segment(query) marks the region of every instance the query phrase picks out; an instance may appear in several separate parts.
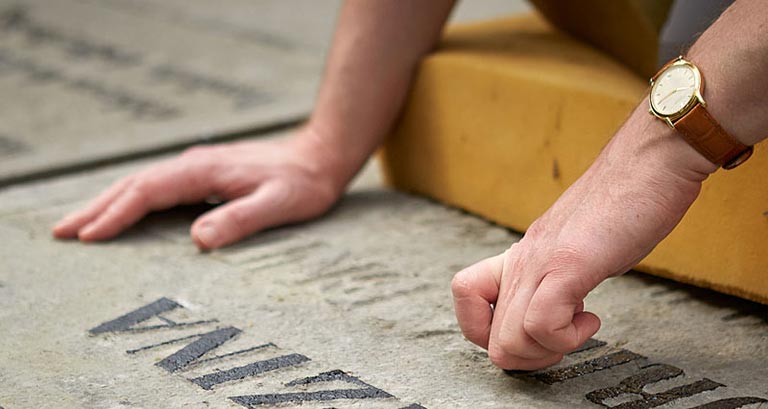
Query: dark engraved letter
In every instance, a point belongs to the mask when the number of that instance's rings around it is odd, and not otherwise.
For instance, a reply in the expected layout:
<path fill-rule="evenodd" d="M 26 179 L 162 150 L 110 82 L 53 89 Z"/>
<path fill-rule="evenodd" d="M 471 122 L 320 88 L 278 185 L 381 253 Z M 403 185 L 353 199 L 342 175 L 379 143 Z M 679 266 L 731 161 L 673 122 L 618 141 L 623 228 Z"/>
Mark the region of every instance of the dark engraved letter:
<path fill-rule="evenodd" d="M 636 360 L 645 358 L 643 356 L 626 350 L 619 350 L 619 351 L 603 356 L 569 366 L 540 372 L 536 372 L 531 375 L 537 380 L 550 385 L 579 377 L 588 374 L 601 371 Z"/>
<path fill-rule="evenodd" d="M 581 346 L 569 354 L 574 354 L 594 349 L 607 345 L 606 341 L 602 341 L 594 338 L 590 338 L 581 345 Z"/>
<path fill-rule="evenodd" d="M 641 372 L 626 378 L 616 386 L 592 391 L 586 395 L 587 399 L 594 403 L 606 406 L 605 401 L 612 398 L 616 398 L 626 394 L 639 395 L 641 398 L 610 407 L 614 409 L 645 409 L 657 407 L 682 398 L 689 397 L 707 391 L 713 390 L 724 385 L 705 379 L 657 393 L 649 393 L 644 391 L 645 386 L 661 381 L 684 375 L 683 370 L 666 364 L 655 364 L 643 368 Z"/>
<path fill-rule="evenodd" d="M 691 409 L 736 409 L 748 405 L 768 402 L 768 400 L 762 398 L 756 397 L 737 397 L 735 398 L 731 398 L 723 399 L 698 406 Z"/>
<path fill-rule="evenodd" d="M 233 368 L 223 371 L 219 371 L 207 374 L 197 378 L 190 379 L 190 381 L 200 386 L 204 389 L 209 390 L 214 386 L 225 382 L 237 380 L 290 366 L 294 366 L 311 360 L 305 356 L 298 354 L 290 354 L 274 358 L 255 362 L 247 365 Z"/>
<path fill-rule="evenodd" d="M 301 403 L 309 401 L 322 401 L 356 399 L 382 399 L 395 397 L 388 393 L 347 374 L 340 370 L 333 370 L 316 376 L 299 379 L 289 382 L 284 386 L 289 387 L 301 385 L 306 385 L 324 382 L 341 381 L 360 386 L 358 388 L 327 390 L 314 392 L 303 392 L 272 394 L 251 395 L 230 397 L 231 400 L 240 405 L 250 409 L 260 405 L 274 405 L 284 403 Z"/>
<path fill-rule="evenodd" d="M 202 356 L 226 342 L 242 331 L 233 327 L 227 327 L 199 335 L 199 338 L 175 353 L 156 363 L 156 365 L 170 372 L 175 372 L 183 369 L 196 361 Z"/>
<path fill-rule="evenodd" d="M 177 303 L 164 297 L 154 302 L 130 312 L 116 319 L 101 324 L 89 330 L 90 333 L 94 335 L 109 332 L 119 332 L 128 330 L 135 325 L 163 313 L 179 308 L 184 308 Z"/>

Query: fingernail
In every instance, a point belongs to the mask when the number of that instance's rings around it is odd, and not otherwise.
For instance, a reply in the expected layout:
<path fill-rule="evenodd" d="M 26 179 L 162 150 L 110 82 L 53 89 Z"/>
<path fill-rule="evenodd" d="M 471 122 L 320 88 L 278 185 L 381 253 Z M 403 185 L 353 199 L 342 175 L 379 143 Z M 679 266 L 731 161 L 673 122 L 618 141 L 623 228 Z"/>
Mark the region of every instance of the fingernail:
<path fill-rule="evenodd" d="M 61 228 L 66 226 L 70 224 L 74 218 L 70 215 L 66 216 L 67 217 L 62 218 L 56 222 L 55 227 L 56 228 Z"/>
<path fill-rule="evenodd" d="M 207 223 L 200 226 L 196 235 L 198 239 L 205 247 L 210 248 L 215 248 L 219 242 L 219 235 L 215 227 L 211 223 Z"/>

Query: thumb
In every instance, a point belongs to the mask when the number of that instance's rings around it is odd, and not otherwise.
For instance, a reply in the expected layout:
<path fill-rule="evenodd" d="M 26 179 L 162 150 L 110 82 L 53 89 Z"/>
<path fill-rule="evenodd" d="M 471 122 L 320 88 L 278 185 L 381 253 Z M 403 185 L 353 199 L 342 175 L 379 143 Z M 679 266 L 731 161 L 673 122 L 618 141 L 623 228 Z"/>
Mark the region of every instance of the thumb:
<path fill-rule="evenodd" d="M 488 348 L 493 311 L 491 306 L 496 303 L 498 295 L 505 254 L 501 254 L 481 261 L 457 273 L 452 280 L 451 287 L 454 299 L 454 305 L 456 317 L 463 334 L 470 341 L 483 348 Z"/>
<path fill-rule="evenodd" d="M 296 198 L 290 185 L 277 181 L 264 183 L 250 194 L 227 203 L 212 210 L 199 217 L 191 227 L 191 235 L 196 245 L 203 250 L 219 248 L 240 240 L 254 233 L 267 228 L 299 220 L 311 216 L 299 214 L 296 204 Z"/>

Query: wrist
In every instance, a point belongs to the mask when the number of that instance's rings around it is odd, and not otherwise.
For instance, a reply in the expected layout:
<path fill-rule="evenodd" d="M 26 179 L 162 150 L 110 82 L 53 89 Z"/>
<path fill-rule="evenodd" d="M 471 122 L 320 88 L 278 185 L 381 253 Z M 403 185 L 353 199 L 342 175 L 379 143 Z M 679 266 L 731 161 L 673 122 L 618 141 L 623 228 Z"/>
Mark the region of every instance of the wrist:
<path fill-rule="evenodd" d="M 647 112 L 648 101 L 646 97 L 639 105 L 624 125 L 617 133 L 604 152 L 608 160 L 614 165 L 633 168 L 639 171 L 673 175 L 694 182 L 701 182 L 710 174 L 717 170 L 718 166 L 708 160 L 682 138 L 678 131 L 670 127 Z"/>
<path fill-rule="evenodd" d="M 340 196 L 343 192 L 356 171 L 349 169 L 354 166 L 350 163 L 350 157 L 346 155 L 343 147 L 339 146 L 338 142 L 322 133 L 311 124 L 306 124 L 298 130 L 288 141 L 304 161 L 304 165 L 310 168 L 311 172 L 321 179 L 330 182 L 335 192 Z"/>

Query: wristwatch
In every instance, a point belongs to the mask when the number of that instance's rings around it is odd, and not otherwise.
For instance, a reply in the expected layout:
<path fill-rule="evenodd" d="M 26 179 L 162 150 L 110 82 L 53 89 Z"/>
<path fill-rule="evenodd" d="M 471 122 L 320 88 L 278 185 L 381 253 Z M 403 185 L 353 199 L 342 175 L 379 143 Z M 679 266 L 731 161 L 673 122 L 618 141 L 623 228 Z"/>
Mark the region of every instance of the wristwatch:
<path fill-rule="evenodd" d="M 704 84 L 703 78 L 698 68 L 691 62 L 680 56 L 663 66 L 655 76 L 650 79 L 651 88 L 649 100 L 650 104 L 650 113 L 663 120 L 671 127 L 677 130 L 688 143 L 711 162 L 726 169 L 732 169 L 746 161 L 752 154 L 753 148 L 740 142 L 725 131 L 706 109 L 706 103 L 703 98 Z"/>

